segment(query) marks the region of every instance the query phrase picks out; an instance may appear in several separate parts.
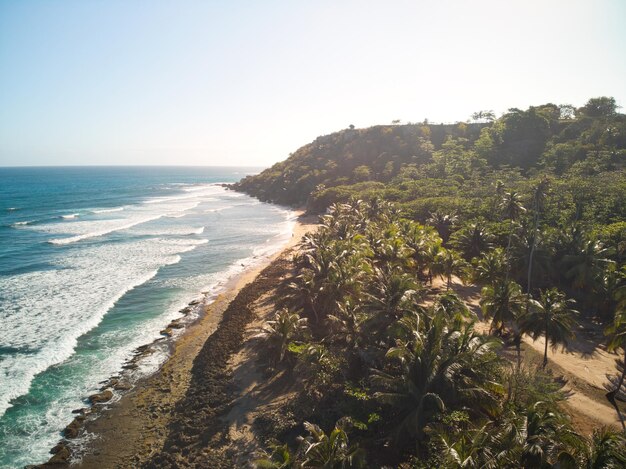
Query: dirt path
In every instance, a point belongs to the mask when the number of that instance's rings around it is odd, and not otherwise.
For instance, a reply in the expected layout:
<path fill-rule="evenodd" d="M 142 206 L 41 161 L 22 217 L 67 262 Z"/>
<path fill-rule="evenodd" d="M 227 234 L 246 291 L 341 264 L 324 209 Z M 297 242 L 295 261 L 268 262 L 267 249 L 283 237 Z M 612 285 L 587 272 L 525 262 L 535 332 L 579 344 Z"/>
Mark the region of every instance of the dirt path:
<path fill-rule="evenodd" d="M 608 353 L 602 345 L 598 345 L 602 339 L 602 335 L 595 330 L 581 328 L 577 333 L 577 337 L 566 351 L 560 347 L 555 351 L 548 349 L 548 368 L 558 375 L 562 375 L 567 381 L 565 389 L 569 394 L 566 404 L 566 411 L 571 415 L 575 425 L 581 431 L 588 434 L 597 427 L 610 425 L 621 427 L 619 418 L 604 396 L 610 378 L 616 374 L 615 362 L 617 355 Z M 481 320 L 477 325 L 478 330 L 485 331 L 489 330 L 489 323 L 483 321 L 479 303 L 480 299 L 480 287 L 463 285 L 458 278 L 454 278 L 452 288 Z M 543 337 L 534 342 L 529 336 L 524 336 L 522 348 L 525 361 L 540 361 L 543 356 L 545 342 Z M 445 291 L 445 282 L 437 278 L 433 285 L 433 291 Z M 626 405 L 622 404 L 622 413 L 626 414 Z"/>

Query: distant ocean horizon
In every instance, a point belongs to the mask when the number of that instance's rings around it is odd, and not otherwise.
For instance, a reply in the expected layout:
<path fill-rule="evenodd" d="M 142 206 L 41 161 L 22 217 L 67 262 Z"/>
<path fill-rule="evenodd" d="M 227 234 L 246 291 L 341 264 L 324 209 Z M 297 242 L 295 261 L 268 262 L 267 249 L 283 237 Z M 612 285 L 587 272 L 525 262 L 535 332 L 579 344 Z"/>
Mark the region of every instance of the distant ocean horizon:
<path fill-rule="evenodd" d="M 293 225 L 293 212 L 224 188 L 220 183 L 235 182 L 246 175 L 257 173 L 260 168 L 91 166 L 51 167 L 0 167 L 0 468 L 15 468 L 47 461 L 49 449 L 61 438 L 60 432 L 73 419 L 72 410 L 86 406 L 86 396 L 97 392 L 102 381 L 119 372 L 137 347 L 154 341 L 168 322 L 181 316 L 180 309 L 203 293 L 210 297 L 216 295 L 229 278 L 280 248 L 290 238 Z M 134 379 L 155 371 L 167 356 L 167 349 L 146 359 L 133 374 Z"/>

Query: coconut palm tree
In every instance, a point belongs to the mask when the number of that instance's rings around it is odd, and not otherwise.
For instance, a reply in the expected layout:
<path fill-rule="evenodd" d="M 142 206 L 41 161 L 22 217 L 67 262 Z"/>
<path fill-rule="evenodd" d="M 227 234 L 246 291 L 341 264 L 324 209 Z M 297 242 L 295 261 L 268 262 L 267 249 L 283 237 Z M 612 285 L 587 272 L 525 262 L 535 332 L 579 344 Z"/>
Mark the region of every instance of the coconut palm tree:
<path fill-rule="evenodd" d="M 366 319 L 366 315 L 362 312 L 360 307 L 354 302 L 349 299 L 342 303 L 338 304 L 335 312 L 327 316 L 329 328 L 329 335 L 332 340 L 342 343 L 349 349 L 354 349 L 358 347 L 361 341 L 363 325 Z"/>
<path fill-rule="evenodd" d="M 365 463 L 363 450 L 356 445 L 350 444 L 347 432 L 347 428 L 350 424 L 350 420 L 346 418 L 342 418 L 336 424 L 333 430 L 328 435 L 318 426 L 309 422 L 304 422 L 304 427 L 308 434 L 301 442 L 301 450 L 304 460 L 301 467 L 308 468 L 339 469 L 356 468 L 363 467 Z"/>
<path fill-rule="evenodd" d="M 500 203 L 500 208 L 504 216 L 508 218 L 510 222 L 510 229 L 506 251 L 507 260 L 509 259 L 512 240 L 515 230 L 516 222 L 525 211 L 521 201 L 521 197 L 518 192 L 514 191 L 509 192 L 505 192 Z M 506 281 L 508 279 L 509 268 L 507 269 Z"/>
<path fill-rule="evenodd" d="M 482 289 L 480 304 L 485 319 L 491 319 L 490 331 L 498 330 L 501 333 L 506 323 L 514 321 L 520 316 L 524 308 L 526 298 L 522 293 L 521 287 L 516 283 L 512 281 L 499 281 L 492 285 L 487 286 Z"/>
<path fill-rule="evenodd" d="M 453 234 L 452 239 L 452 244 L 463 253 L 464 259 L 469 260 L 491 249 L 493 237 L 486 227 L 483 220 L 477 220 L 462 228 Z"/>
<path fill-rule="evenodd" d="M 618 302 L 615 311 L 613 323 L 606 329 L 605 333 L 609 338 L 607 346 L 608 351 L 613 352 L 617 352 L 620 348 L 623 354 L 621 374 L 613 390 L 607 393 L 606 396 L 610 403 L 615 407 L 621 422 L 624 432 L 626 432 L 626 426 L 622 415 L 616 401 L 616 397 L 623 385 L 626 377 L 626 277 L 622 277 L 622 283 L 616 291 L 614 295 Z"/>
<path fill-rule="evenodd" d="M 260 331 L 255 337 L 264 337 L 270 351 L 270 361 L 275 366 L 282 362 L 288 349 L 289 343 L 297 337 L 306 327 L 306 318 L 302 318 L 296 313 L 292 313 L 285 309 L 278 311 L 275 315 L 274 320 L 267 321 Z"/>
<path fill-rule="evenodd" d="M 403 316 L 412 306 L 419 295 L 420 287 L 413 277 L 396 268 L 389 272 L 379 269 L 375 269 L 372 283 L 364 297 L 364 311 L 368 314 L 368 318 L 365 322 L 364 327 L 374 338 L 386 333 L 388 327 Z"/>
<path fill-rule="evenodd" d="M 445 316 L 448 321 L 454 323 L 475 317 L 458 295 L 454 292 L 446 291 L 435 298 L 432 309 L 434 315 L 441 314 Z"/>
<path fill-rule="evenodd" d="M 585 469 L 616 469 L 626 467 L 626 438 L 621 434 L 607 427 L 594 430 L 591 438 L 586 448 L 583 465 L 579 466 Z"/>
<path fill-rule="evenodd" d="M 529 299 L 530 304 L 528 312 L 521 319 L 521 327 L 523 332 L 529 333 L 533 340 L 537 340 L 541 336 L 545 336 L 545 345 L 542 366 L 544 369 L 548 362 L 547 353 L 549 343 L 555 351 L 558 345 L 567 345 L 569 340 L 575 338 L 574 328 L 576 324 L 575 317 L 579 313 L 572 308 L 574 301 L 566 298 L 565 294 L 554 288 L 541 292 L 539 300 Z"/>
<path fill-rule="evenodd" d="M 530 294 L 531 290 L 533 259 L 537 242 L 539 225 L 541 214 L 543 211 L 545 203 L 549 181 L 545 176 L 533 189 L 533 220 L 532 241 L 529 256 L 527 278 L 527 294 Z"/>
<path fill-rule="evenodd" d="M 448 290 L 451 288 L 453 275 L 463 275 L 468 265 L 456 250 L 442 248 L 438 254 L 435 263 L 436 269 L 442 276 L 446 278 L 446 289 Z"/>
<path fill-rule="evenodd" d="M 420 277 L 428 259 L 428 252 L 431 246 L 436 245 L 441 245 L 441 239 L 434 228 L 430 226 L 425 226 L 413 221 L 403 220 L 399 224 L 402 236 L 406 245 L 410 251 L 410 256 L 413 261 L 415 270 Z"/>
<path fill-rule="evenodd" d="M 562 258 L 565 265 L 565 277 L 571 280 L 573 288 L 578 289 L 593 289 L 597 280 L 602 274 L 608 265 L 614 262 L 609 259 L 607 250 L 602 243 L 598 241 L 587 239 L 576 249 Z"/>
<path fill-rule="evenodd" d="M 517 437 L 520 444 L 519 460 L 524 467 L 571 467 L 572 462 L 576 461 L 575 454 L 581 438 L 572 430 L 567 417 L 556 408 L 544 402 L 538 401 L 528 409 L 518 425 L 519 432 Z"/>
<path fill-rule="evenodd" d="M 436 229 L 444 244 L 448 242 L 453 226 L 458 222 L 458 218 L 456 214 L 447 214 L 437 211 L 430 213 L 429 218 L 425 221 Z"/>
<path fill-rule="evenodd" d="M 438 439 L 437 449 L 441 451 L 443 458 L 443 462 L 446 468 L 465 469 L 481 469 L 485 468 L 496 467 L 496 458 L 494 454 L 493 430 L 492 426 L 489 422 L 478 428 L 472 429 L 465 429 L 454 434 L 447 428 L 438 428 L 435 434 L 437 441 Z"/>
<path fill-rule="evenodd" d="M 473 259 L 473 268 L 471 277 L 474 282 L 484 285 L 494 284 L 500 281 L 506 276 L 507 264 L 504 250 L 501 248 L 495 248 L 495 249 L 485 252 L 479 257 Z"/>
<path fill-rule="evenodd" d="M 377 399 L 395 409 L 400 420 L 398 428 L 399 434 L 407 433 L 421 441 L 424 437 L 424 428 L 436 416 L 445 411 L 446 407 L 463 402 L 478 409 L 493 406 L 497 401 L 497 394 L 501 389 L 489 372 L 500 360 L 493 351 L 498 342 L 493 338 L 475 334 L 472 323 L 459 325 L 458 329 L 448 329 L 444 315 L 437 316 L 412 323 L 424 329 L 413 331 L 413 340 L 407 341 L 398 340 L 398 344 L 387 351 L 386 358 L 394 365 L 389 371 L 373 370 L 372 381 L 381 390 L 373 394 Z"/>

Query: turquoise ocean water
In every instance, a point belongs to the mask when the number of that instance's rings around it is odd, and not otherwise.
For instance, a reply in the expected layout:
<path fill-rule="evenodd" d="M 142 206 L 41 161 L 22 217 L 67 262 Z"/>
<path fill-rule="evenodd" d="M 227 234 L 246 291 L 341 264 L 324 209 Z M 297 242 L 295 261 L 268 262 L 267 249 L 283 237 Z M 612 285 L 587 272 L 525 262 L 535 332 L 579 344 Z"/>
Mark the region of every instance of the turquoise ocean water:
<path fill-rule="evenodd" d="M 215 183 L 232 182 L 257 171 L 253 168 L 159 167 L 70 167 L 66 168 L 0 168 L 0 468 L 12 468 L 46 461 L 51 447 L 60 439 L 60 432 L 73 418 L 71 410 L 85 406 L 85 398 L 98 390 L 100 382 L 117 373 L 138 346 L 152 342 L 168 322 L 181 316 L 179 310 L 204 292 L 208 297 L 215 295 L 228 279 L 275 251 L 291 237 L 292 212 L 228 190 Z M 167 348 L 149 357 L 133 374 L 134 379 L 156 370 L 166 357 Z"/>

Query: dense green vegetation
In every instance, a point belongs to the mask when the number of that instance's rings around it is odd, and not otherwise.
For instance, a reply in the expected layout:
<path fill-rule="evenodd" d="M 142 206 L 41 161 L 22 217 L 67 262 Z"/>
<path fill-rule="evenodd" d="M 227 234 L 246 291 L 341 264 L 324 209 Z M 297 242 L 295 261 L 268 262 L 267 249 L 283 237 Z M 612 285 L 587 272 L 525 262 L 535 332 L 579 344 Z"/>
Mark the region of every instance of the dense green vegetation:
<path fill-rule="evenodd" d="M 272 452 L 260 467 L 453 467 L 623 467 L 626 462 L 626 443 L 622 434 L 604 428 L 589 438 L 579 435 L 560 407 L 562 384 L 546 373 L 547 349 L 572 340 L 578 321 L 604 324 L 610 351 L 626 352 L 626 177 L 626 116 L 617 112 L 613 98 L 595 98 L 579 109 L 549 104 L 524 110 L 512 109 L 494 122 L 450 125 L 410 124 L 346 130 L 319 139 L 261 174 L 246 178 L 234 187 L 269 201 L 306 206 L 310 212 L 324 213 L 320 230 L 305 238 L 291 277 L 286 279 L 277 300 L 281 309 L 260 334 L 266 338 L 271 371 L 290 371 L 303 390 L 282 416 L 267 416 Z M 482 287 L 480 306 L 484 317 L 491 322 L 490 335 L 475 331 L 476 317 L 450 287 L 455 276 Z M 547 338 L 543 362 L 538 368 L 522 361 L 520 347 L 522 335 Z M 607 397 L 614 407 L 626 374 L 624 363 Z M 498 351 L 503 344 L 517 349 L 517 362 L 512 366 Z M 433 297 L 430 287 L 437 276 L 444 278 L 443 291 Z"/>
<path fill-rule="evenodd" d="M 576 315 L 564 293 L 554 288 L 540 291 L 536 299 L 522 293 L 521 286 L 507 277 L 508 263 L 504 249 L 488 250 L 468 264 L 455 249 L 446 247 L 434 228 L 403 218 L 391 204 L 358 202 L 333 205 L 316 233 L 306 236 L 300 253 L 294 260 L 295 267 L 276 299 L 282 308 L 263 330 L 271 373 L 289 371 L 302 388 L 297 399 L 279 415 L 267 416 L 266 428 L 274 439 L 274 450 L 258 467 L 378 467 L 387 464 L 397 467 L 617 467 L 626 464 L 626 440 L 616 431 L 600 428 L 590 439 L 578 434 L 558 404 L 564 399 L 560 383 L 537 367 L 519 361 L 514 367 L 498 353 L 503 341 L 513 341 L 520 335 L 547 336 L 553 344 L 566 342 L 571 335 Z M 481 308 L 499 337 L 479 333 L 474 328 L 476 317 L 452 290 L 446 289 L 433 297 L 428 286 L 434 275 L 449 279 L 455 273 L 485 284 Z M 622 333 L 614 334 L 616 347 L 624 347 L 625 322 L 616 319 Z M 300 429 L 309 433 L 299 443 L 293 439 Z M 615 308 L 623 316 L 623 303 Z M 623 277 L 618 291 L 624 294 Z"/>
<path fill-rule="evenodd" d="M 492 123 L 444 125 L 416 124 L 374 127 L 362 130 L 349 129 L 320 138 L 301 148 L 286 160 L 257 175 L 245 178 L 233 187 L 262 199 L 285 204 L 306 205 L 310 213 L 322 213 L 333 203 L 355 199 L 392 201 L 406 218 L 435 226 L 445 245 L 455 247 L 467 262 L 488 248 L 502 246 L 510 260 L 510 276 L 520 284 L 523 291 L 557 287 L 579 302 L 586 315 L 599 315 L 603 321 L 611 321 L 613 313 L 612 290 L 626 255 L 626 115 L 618 113 L 613 98 L 593 98 L 581 109 L 550 104 L 522 110 L 513 109 Z M 508 207 L 502 207 L 504 195 L 509 196 Z"/>

